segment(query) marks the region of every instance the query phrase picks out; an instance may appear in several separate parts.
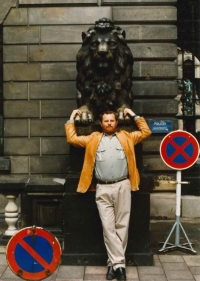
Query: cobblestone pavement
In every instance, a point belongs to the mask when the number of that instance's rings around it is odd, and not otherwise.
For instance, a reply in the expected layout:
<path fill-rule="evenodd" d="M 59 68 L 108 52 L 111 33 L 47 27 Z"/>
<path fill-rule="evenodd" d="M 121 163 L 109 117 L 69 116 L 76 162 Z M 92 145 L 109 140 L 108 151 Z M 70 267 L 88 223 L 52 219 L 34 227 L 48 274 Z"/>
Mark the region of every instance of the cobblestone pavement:
<path fill-rule="evenodd" d="M 150 247 L 154 255 L 154 266 L 127 266 L 126 270 L 127 272 L 127 281 L 192 281 L 190 280 L 200 281 L 200 220 L 183 220 L 182 224 L 185 231 L 196 252 L 198 253 L 195 255 L 178 250 L 160 254 L 158 251 L 162 246 L 158 242 L 165 242 L 166 238 L 174 223 L 173 221 L 158 221 L 160 220 L 151 221 L 151 243 Z M 96 280 L 94 281 L 106 280 L 105 275 L 107 270 L 106 266 L 78 266 L 60 265 L 52 275 L 44 280 L 61 281 L 69 281 Z M 5 251 L 5 247 L 0 246 L 0 281 L 11 281 L 22 280 L 12 272 L 7 263 Z M 184 235 L 180 234 L 180 242 L 185 243 Z M 173 244 L 174 238 L 172 234 L 171 241 Z"/>

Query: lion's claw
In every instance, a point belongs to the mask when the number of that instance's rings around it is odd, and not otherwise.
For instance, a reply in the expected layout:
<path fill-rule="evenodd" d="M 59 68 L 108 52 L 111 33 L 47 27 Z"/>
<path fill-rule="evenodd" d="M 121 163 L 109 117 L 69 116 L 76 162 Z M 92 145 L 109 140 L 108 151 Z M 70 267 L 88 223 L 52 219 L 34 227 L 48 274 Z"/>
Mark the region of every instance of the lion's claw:
<path fill-rule="evenodd" d="M 82 115 L 80 116 L 77 115 L 75 118 L 75 123 L 77 124 L 81 124 L 86 125 L 93 122 L 94 121 L 94 117 L 93 117 L 92 113 L 88 112 L 82 112 Z"/>
<path fill-rule="evenodd" d="M 119 111 L 118 114 L 118 120 L 119 124 L 130 124 L 131 123 L 131 119 L 130 116 L 126 115 L 125 117 L 123 111 Z"/>

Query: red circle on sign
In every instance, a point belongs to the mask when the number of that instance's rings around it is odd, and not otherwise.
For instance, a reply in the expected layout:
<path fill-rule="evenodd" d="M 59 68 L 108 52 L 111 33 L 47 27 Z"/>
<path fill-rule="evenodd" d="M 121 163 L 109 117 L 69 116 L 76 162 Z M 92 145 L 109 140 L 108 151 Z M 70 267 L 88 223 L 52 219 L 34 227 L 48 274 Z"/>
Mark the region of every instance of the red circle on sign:
<path fill-rule="evenodd" d="M 17 232 L 9 241 L 6 250 L 6 255 L 8 264 L 12 271 L 18 276 L 23 279 L 28 280 L 41 280 L 46 278 L 50 276 L 57 268 L 60 263 L 61 249 L 60 245 L 56 237 L 54 237 L 51 233 L 47 231 L 42 228 L 36 227 L 27 227 Z M 43 252 L 42 244 L 46 244 L 48 246 L 44 249 L 49 248 L 51 253 L 51 257 L 46 253 L 43 254 L 49 257 L 47 260 L 40 254 Z M 23 256 L 30 257 L 30 261 L 34 264 L 30 264 L 27 268 L 21 265 L 26 263 L 28 258 L 23 260 Z M 19 248 L 26 254 L 24 256 L 17 252 Z M 34 270 L 36 264 L 42 270 Z M 42 241 L 46 243 L 44 243 L 37 245 L 38 241 Z M 27 241 L 31 241 L 31 244 L 27 243 Z M 39 248 L 39 251 L 36 250 Z"/>
<path fill-rule="evenodd" d="M 191 134 L 185 131 L 179 130 L 172 132 L 165 136 L 160 145 L 160 154 L 162 159 L 165 163 L 168 166 L 173 169 L 180 170 L 186 169 L 192 166 L 197 160 L 199 156 L 199 146 L 198 142 L 195 137 Z"/>

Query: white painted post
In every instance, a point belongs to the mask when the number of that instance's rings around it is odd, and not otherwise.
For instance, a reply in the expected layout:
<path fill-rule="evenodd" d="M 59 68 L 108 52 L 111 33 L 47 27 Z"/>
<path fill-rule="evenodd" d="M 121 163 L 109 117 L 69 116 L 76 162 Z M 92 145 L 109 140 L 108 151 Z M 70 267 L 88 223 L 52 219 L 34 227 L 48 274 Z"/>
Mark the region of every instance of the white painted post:
<path fill-rule="evenodd" d="M 15 202 L 17 195 L 5 195 L 8 201 L 8 203 L 5 208 L 5 220 L 8 225 L 8 229 L 6 230 L 4 234 L 7 236 L 11 236 L 15 234 L 18 231 L 15 225 L 18 220 L 18 207 Z"/>

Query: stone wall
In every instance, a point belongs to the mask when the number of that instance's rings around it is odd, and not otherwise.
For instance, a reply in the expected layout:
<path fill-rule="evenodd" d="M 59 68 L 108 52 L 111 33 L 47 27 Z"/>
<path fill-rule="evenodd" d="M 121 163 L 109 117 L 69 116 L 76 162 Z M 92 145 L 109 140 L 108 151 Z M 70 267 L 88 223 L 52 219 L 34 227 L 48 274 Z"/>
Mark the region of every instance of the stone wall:
<path fill-rule="evenodd" d="M 165 119 L 173 121 L 173 129 L 177 129 L 178 123 L 175 117 L 177 113 L 177 103 L 174 99 L 177 94 L 177 64 L 174 62 L 177 56 L 177 50 L 176 41 L 177 37 L 176 18 L 176 0 L 86 0 L 18 0 L 14 6 L 14 1 L 10 1 L 10 9 L 6 6 L 1 15 L 3 22 L 3 38 L 4 86 L 3 90 L 4 104 L 4 156 L 11 158 L 11 175 L 27 174 L 34 175 L 66 175 L 68 164 L 69 147 L 65 140 L 64 125 L 69 116 L 72 109 L 76 108 L 76 87 L 75 83 L 76 75 L 76 54 L 81 45 L 81 32 L 87 30 L 98 18 L 107 17 L 111 19 L 126 31 L 126 39 L 133 53 L 134 61 L 133 81 L 134 103 L 134 109 L 137 114 L 142 115 L 147 119 Z M 144 152 L 143 158 L 146 169 L 150 172 L 159 173 L 163 172 L 168 173 L 169 169 L 162 161 L 159 154 L 159 144 L 164 135 L 154 135 L 143 144 Z"/>

